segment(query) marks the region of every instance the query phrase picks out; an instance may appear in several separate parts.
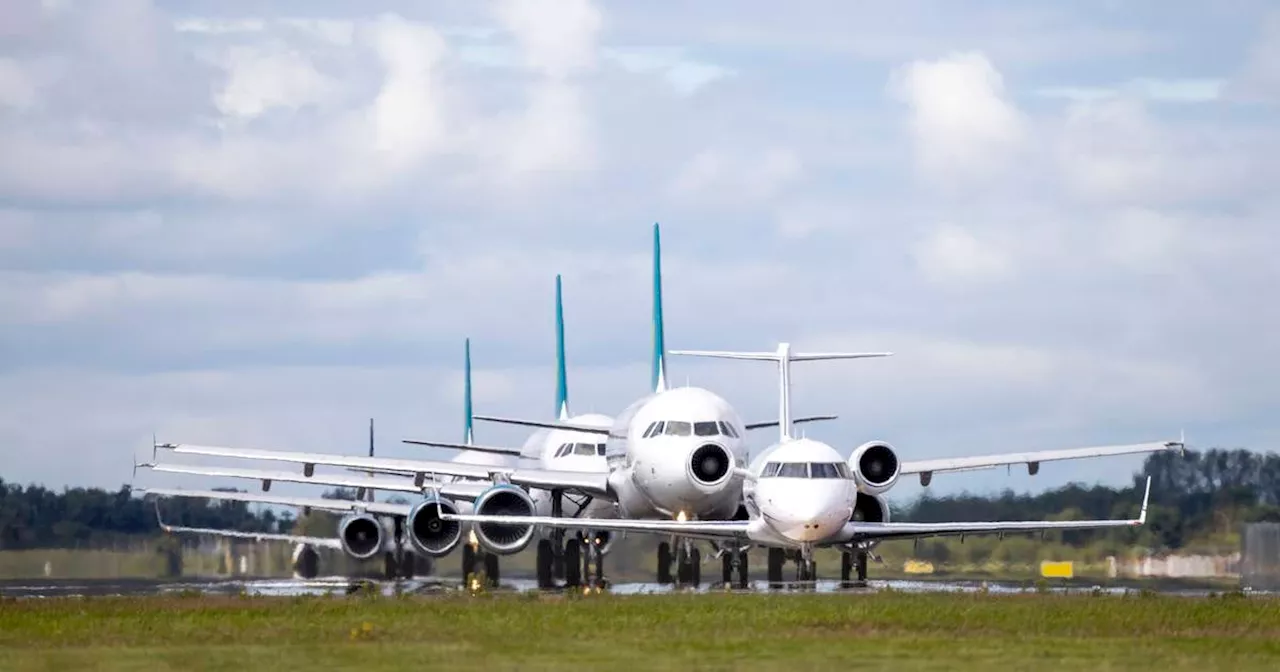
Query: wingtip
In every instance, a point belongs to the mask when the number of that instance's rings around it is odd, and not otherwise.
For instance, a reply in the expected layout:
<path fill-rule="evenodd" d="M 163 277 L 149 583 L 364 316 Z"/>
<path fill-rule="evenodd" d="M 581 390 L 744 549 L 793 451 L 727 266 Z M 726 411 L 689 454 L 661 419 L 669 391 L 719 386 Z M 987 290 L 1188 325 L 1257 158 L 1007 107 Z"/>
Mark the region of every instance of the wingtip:
<path fill-rule="evenodd" d="M 1146 479 L 1145 490 L 1142 505 L 1141 507 L 1139 520 L 1140 524 L 1145 524 L 1148 512 L 1149 500 L 1151 485 L 1151 476 L 1147 476 Z"/>

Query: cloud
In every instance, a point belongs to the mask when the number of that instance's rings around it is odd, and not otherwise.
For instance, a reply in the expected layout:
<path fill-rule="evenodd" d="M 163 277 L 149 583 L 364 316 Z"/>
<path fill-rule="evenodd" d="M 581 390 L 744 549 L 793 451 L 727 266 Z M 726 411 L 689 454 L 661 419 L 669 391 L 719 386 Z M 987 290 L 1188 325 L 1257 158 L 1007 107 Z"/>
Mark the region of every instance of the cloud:
<path fill-rule="evenodd" d="M 603 24 L 602 16 L 589 0 L 568 0 L 556 3 L 553 10 L 535 0 L 504 0 L 497 5 L 496 16 L 506 29 L 511 32 L 522 47 L 525 65 L 552 78 L 563 78 L 593 68 L 597 59 L 596 38 Z"/>
<path fill-rule="evenodd" d="M 945 286 L 963 285 L 972 282 L 987 282 L 1009 278 L 1014 272 L 1014 265 L 1007 252 L 994 242 L 980 240 L 964 228 L 946 223 L 932 231 L 916 247 L 914 254 L 921 273 L 931 280 Z"/>
<path fill-rule="evenodd" d="M 1121 85 L 1106 87 L 1064 87 L 1060 86 L 1041 88 L 1036 91 L 1037 95 L 1047 98 L 1062 99 L 1079 102 L 1092 102 L 1121 97 L 1133 97 L 1154 102 L 1167 103 L 1204 103 L 1221 99 L 1225 82 L 1220 79 L 1178 79 L 1170 80 L 1146 78 L 1139 78 Z"/>
<path fill-rule="evenodd" d="M 1230 98 L 1243 101 L 1273 103 L 1280 99 L 1280 12 L 1271 11 L 1260 21 L 1256 38 L 1249 50 L 1248 57 L 1239 70 L 1227 85 L 1226 95 Z"/>
<path fill-rule="evenodd" d="M 988 175 L 1002 168 L 1025 139 L 1025 123 L 1021 114 L 1006 98 L 1003 77 L 983 54 L 967 51 L 932 61 L 916 61 L 896 71 L 890 82 L 891 93 L 911 109 L 909 124 L 921 170 L 929 177 L 943 182 L 958 181 L 974 176 Z"/>

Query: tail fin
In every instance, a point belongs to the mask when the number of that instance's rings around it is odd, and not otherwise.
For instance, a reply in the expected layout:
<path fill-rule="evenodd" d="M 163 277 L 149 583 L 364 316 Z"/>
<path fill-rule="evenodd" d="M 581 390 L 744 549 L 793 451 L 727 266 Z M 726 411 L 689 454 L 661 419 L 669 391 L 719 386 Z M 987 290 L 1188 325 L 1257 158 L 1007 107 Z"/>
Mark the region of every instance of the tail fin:
<path fill-rule="evenodd" d="M 465 338 L 464 361 L 464 412 L 465 416 L 464 435 L 464 444 L 473 444 L 473 415 L 470 340 Z"/>
<path fill-rule="evenodd" d="M 369 430 L 369 458 L 374 456 L 375 443 L 374 434 L 374 419 L 370 417 Z M 372 502 L 374 501 L 374 493 L 373 488 L 369 488 L 365 491 L 367 495 L 367 501 Z M 373 478 L 373 472 L 369 472 L 369 476 Z"/>
<path fill-rule="evenodd" d="M 662 302 L 661 259 L 660 229 L 659 224 L 655 222 L 653 230 L 653 348 L 652 373 L 652 387 L 655 392 L 661 392 L 667 390 L 667 379 L 665 361 L 666 351 L 665 347 Z"/>
<path fill-rule="evenodd" d="M 556 393 L 556 408 L 557 418 L 562 421 L 569 419 L 565 346 L 563 306 L 562 299 L 561 276 L 557 273 L 556 280 L 555 312 L 557 372 Z"/>
<path fill-rule="evenodd" d="M 790 343 L 780 343 L 775 352 L 692 351 L 671 351 L 671 354 L 743 360 L 771 361 L 779 363 L 779 385 L 780 399 L 779 419 L 780 435 L 782 440 L 790 439 L 793 424 L 790 405 L 790 366 L 792 362 L 872 358 L 891 356 L 889 352 L 875 353 L 792 353 Z"/>

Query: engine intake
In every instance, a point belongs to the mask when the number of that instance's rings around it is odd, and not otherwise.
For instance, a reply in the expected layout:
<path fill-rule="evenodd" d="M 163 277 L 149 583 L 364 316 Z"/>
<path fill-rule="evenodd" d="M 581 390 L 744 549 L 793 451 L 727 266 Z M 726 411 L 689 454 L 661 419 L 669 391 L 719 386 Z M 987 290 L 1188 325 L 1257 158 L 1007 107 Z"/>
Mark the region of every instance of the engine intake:
<path fill-rule="evenodd" d="M 475 500 L 475 514 L 485 516 L 535 516 L 535 505 L 532 499 L 523 489 L 510 485 L 500 485 L 489 489 Z M 501 555 L 507 555 L 520 552 L 530 543 L 536 532 L 532 524 L 481 523 L 475 526 L 476 537 L 481 545 L 490 552 Z"/>
<path fill-rule="evenodd" d="M 429 557 L 441 557 L 448 554 L 459 544 L 462 534 L 462 525 L 459 521 L 442 519 L 441 514 L 455 515 L 459 513 L 457 505 L 448 499 L 430 497 L 415 505 L 410 511 L 407 519 L 409 541 L 413 549 Z"/>
<path fill-rule="evenodd" d="M 707 443 L 694 450 L 690 458 L 689 466 L 692 477 L 699 483 L 705 485 L 714 485 L 725 479 L 732 467 L 732 458 L 724 447 L 714 443 Z"/>
<path fill-rule="evenodd" d="M 318 550 L 310 544 L 297 544 L 292 555 L 292 566 L 295 577 L 309 580 L 318 577 L 319 554 Z"/>
<path fill-rule="evenodd" d="M 900 463 L 892 446 L 884 441 L 872 441 L 863 444 L 854 450 L 849 459 L 848 463 L 860 491 L 868 494 L 877 495 L 886 492 L 895 485 L 899 475 Z"/>
<path fill-rule="evenodd" d="M 338 534 L 343 550 L 350 556 L 356 559 L 363 560 L 373 557 L 382 547 L 384 530 L 378 519 L 369 514 L 349 515 L 339 523 Z"/>

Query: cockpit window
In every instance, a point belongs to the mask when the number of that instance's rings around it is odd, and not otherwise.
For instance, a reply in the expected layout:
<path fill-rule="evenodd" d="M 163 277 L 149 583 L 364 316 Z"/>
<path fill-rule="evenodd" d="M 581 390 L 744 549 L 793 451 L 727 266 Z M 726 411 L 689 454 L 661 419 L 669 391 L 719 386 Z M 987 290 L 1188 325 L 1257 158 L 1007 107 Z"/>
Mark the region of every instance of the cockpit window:
<path fill-rule="evenodd" d="M 562 444 L 557 450 L 554 456 L 558 458 L 558 457 L 562 457 L 568 453 L 571 448 L 571 444 Z"/>
<path fill-rule="evenodd" d="M 783 463 L 777 477 L 788 478 L 808 478 L 808 465 L 805 463 Z"/>
<path fill-rule="evenodd" d="M 596 445 L 596 454 L 599 456 L 606 456 L 607 443 L 600 443 Z"/>
<path fill-rule="evenodd" d="M 769 462 L 760 475 L 764 478 L 776 477 L 783 478 L 832 479 L 847 479 L 851 478 L 847 465 L 843 462 L 831 463 L 783 463 Z"/>
<path fill-rule="evenodd" d="M 719 434 L 719 428 L 716 421 L 708 421 L 704 422 L 694 422 L 694 435 L 699 436 L 715 436 Z"/>
<path fill-rule="evenodd" d="M 721 433 L 734 438 L 738 438 L 738 435 L 734 429 L 729 423 L 722 421 L 718 421 Z"/>
<path fill-rule="evenodd" d="M 690 436 L 692 432 L 691 422 L 682 421 L 666 421 L 664 434 L 674 436 Z"/>
<path fill-rule="evenodd" d="M 652 423 L 643 436 L 643 438 L 650 438 L 663 434 L 664 424 L 663 420 L 658 422 Z"/>

